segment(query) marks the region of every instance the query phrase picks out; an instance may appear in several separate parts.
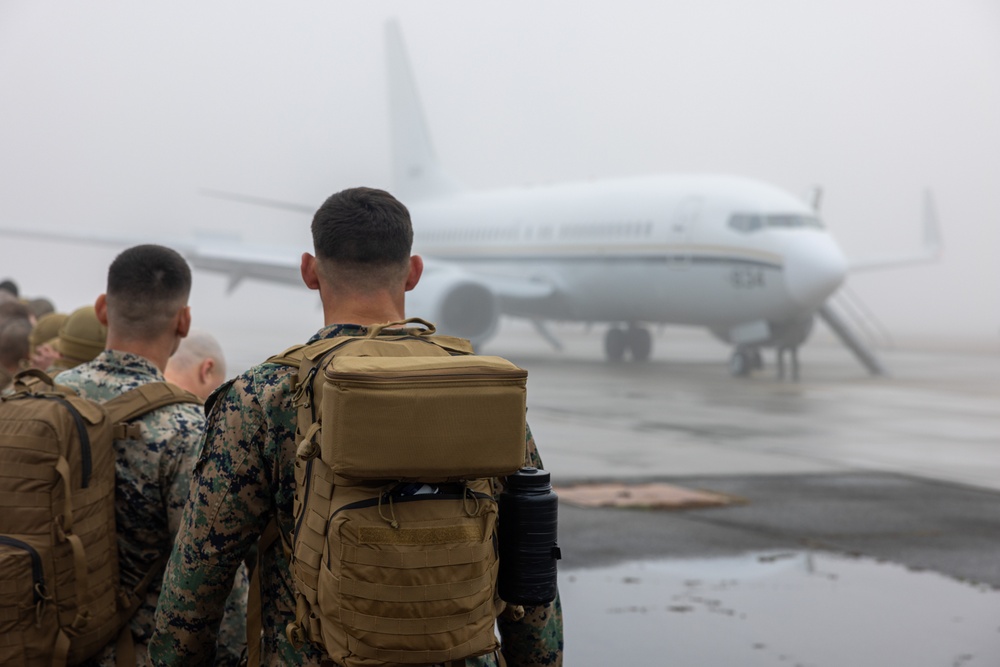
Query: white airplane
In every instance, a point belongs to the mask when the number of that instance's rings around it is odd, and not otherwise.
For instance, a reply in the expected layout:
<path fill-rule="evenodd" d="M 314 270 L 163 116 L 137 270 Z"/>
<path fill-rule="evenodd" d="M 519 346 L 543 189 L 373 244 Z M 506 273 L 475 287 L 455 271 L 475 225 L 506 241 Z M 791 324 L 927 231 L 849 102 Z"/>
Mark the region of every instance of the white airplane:
<path fill-rule="evenodd" d="M 526 318 L 557 348 L 561 346 L 544 325 L 547 320 L 610 324 L 603 347 L 609 360 L 647 361 L 653 348 L 647 324 L 703 326 L 735 348 L 729 365 L 734 375 L 745 375 L 761 365 L 760 347 L 792 351 L 793 374 L 797 373 L 796 351 L 809 335 L 817 314 L 827 322 L 872 373 L 882 373 L 881 365 L 826 302 L 844 281 L 849 269 L 895 265 L 938 257 L 940 246 L 929 193 L 926 200 L 925 246 L 919 253 L 849 264 L 812 206 L 770 185 L 740 177 L 667 175 L 477 192 L 463 191 L 446 173 L 436 157 L 398 26 L 391 21 L 386 28 L 395 193 L 409 206 L 414 225 L 416 250 L 432 260 L 408 302 L 409 311 L 426 314 L 440 329 L 482 343 L 495 335 L 501 314 Z M 194 265 L 274 280 L 270 267 L 192 256 Z M 211 191 L 206 194 L 310 213 L 315 209 L 283 202 Z M 295 263 L 287 279 L 300 283 Z"/>
<path fill-rule="evenodd" d="M 936 258 L 941 247 L 929 195 L 925 218 L 925 247 L 918 253 L 850 265 L 810 205 L 770 185 L 744 178 L 723 176 L 666 175 L 478 192 L 463 191 L 443 170 L 434 152 L 398 26 L 391 21 L 386 28 L 395 193 L 409 208 L 415 229 L 415 250 L 427 258 L 424 277 L 408 299 L 408 310 L 436 323 L 439 330 L 483 343 L 496 334 L 501 314 L 529 319 L 551 344 L 561 347 L 544 323 L 550 320 L 609 324 L 604 346 L 607 359 L 646 361 L 652 352 L 651 323 L 704 327 L 734 347 L 729 369 L 741 377 L 761 366 L 760 348 L 776 347 L 783 376 L 783 350 L 791 351 L 793 378 L 798 375 L 797 348 L 807 339 L 817 315 L 826 321 L 873 374 L 883 368 L 827 302 L 852 269 L 893 265 Z M 254 249 L 230 242 L 177 244 L 194 267 L 229 274 L 231 290 L 245 277 L 299 285 L 299 249 Z M 251 196 L 204 190 L 204 194 L 312 214 L 316 208 Z M 39 236 L 38 231 L 22 231 L 20 235 Z M 102 239 L 120 245 L 123 239 Z"/>

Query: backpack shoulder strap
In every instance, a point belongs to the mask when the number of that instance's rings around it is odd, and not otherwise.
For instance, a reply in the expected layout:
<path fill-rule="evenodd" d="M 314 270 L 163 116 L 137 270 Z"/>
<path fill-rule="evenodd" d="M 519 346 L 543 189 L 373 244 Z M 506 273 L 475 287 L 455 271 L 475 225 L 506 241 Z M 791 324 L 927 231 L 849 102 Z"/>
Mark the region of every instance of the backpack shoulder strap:
<path fill-rule="evenodd" d="M 288 348 L 284 351 L 267 359 L 264 363 L 273 363 L 290 366 L 298 366 L 303 356 L 303 350 L 308 346 L 304 344 L 300 344 Z"/>
<path fill-rule="evenodd" d="M 202 400 L 194 394 L 168 382 L 157 381 L 138 386 L 104 403 L 114 426 L 114 438 L 120 439 L 138 435 L 126 422 L 164 406 L 181 403 L 204 404 Z"/>
<path fill-rule="evenodd" d="M 267 359 L 265 363 L 273 363 L 290 366 L 300 367 L 304 360 L 314 360 L 328 351 L 339 347 L 353 340 L 358 340 L 363 338 L 358 336 L 336 336 L 332 338 L 322 339 L 309 344 L 302 344 L 291 347 L 282 352 Z"/>

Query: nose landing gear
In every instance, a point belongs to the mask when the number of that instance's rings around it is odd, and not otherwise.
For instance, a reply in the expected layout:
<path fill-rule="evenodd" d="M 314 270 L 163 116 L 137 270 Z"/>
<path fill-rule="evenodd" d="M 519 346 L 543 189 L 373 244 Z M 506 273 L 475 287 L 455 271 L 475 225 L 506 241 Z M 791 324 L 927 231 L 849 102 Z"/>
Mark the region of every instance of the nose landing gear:
<path fill-rule="evenodd" d="M 736 348 L 730 358 L 729 363 L 729 369 L 731 374 L 735 377 L 746 377 L 753 371 L 763 367 L 763 358 L 758 348 L 741 346 Z"/>
<path fill-rule="evenodd" d="M 649 330 L 640 326 L 630 323 L 625 330 L 617 326 L 612 326 L 607 332 L 605 338 L 605 351 L 608 361 L 619 362 L 623 361 L 627 350 L 633 361 L 640 362 L 646 361 L 650 358 L 652 350 L 652 338 Z"/>

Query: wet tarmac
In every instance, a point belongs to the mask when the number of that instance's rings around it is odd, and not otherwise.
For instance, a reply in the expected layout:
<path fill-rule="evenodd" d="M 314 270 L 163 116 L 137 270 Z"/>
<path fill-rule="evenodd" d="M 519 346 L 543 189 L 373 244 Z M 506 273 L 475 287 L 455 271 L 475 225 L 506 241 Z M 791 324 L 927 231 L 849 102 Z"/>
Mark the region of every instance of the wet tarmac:
<path fill-rule="evenodd" d="M 781 551 L 712 559 L 635 561 L 602 568 L 574 570 L 561 574 L 560 589 L 565 610 L 566 665 L 670 665 L 674 667 L 703 667 L 715 665 L 813 667 L 924 667 L 996 665 L 1000 650 L 1000 594 L 991 587 L 960 582 L 935 573 L 915 571 L 895 564 L 816 551 Z"/>
<path fill-rule="evenodd" d="M 585 508 L 564 503 L 560 509 L 561 587 L 566 617 L 567 665 L 622 665 L 995 665 L 1000 664 L 1000 355 L 988 351 L 882 351 L 890 377 L 869 377 L 839 345 L 819 339 L 802 350 L 802 381 L 781 383 L 770 369 L 742 381 L 729 377 L 724 363 L 729 351 L 698 332 L 666 331 L 648 365 L 608 364 L 600 357 L 601 335 L 562 329 L 565 350 L 555 354 L 528 331 L 496 341 L 487 352 L 505 355 L 529 369 L 529 421 L 554 482 L 566 486 L 594 483 L 642 485 L 661 483 L 739 498 L 746 501 L 718 508 L 660 509 Z"/>

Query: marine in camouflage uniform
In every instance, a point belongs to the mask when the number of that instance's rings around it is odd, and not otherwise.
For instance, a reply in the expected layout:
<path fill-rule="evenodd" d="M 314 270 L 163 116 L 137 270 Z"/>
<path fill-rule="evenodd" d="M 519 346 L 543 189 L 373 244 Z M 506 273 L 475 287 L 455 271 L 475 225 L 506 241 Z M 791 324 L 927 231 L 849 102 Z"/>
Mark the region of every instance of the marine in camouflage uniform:
<path fill-rule="evenodd" d="M 293 512 L 296 410 L 292 399 L 297 368 L 264 362 L 222 387 L 215 394 L 204 448 L 195 470 L 190 501 L 183 515 L 180 533 L 166 571 L 156 619 L 156 632 L 148 650 L 155 665 L 212 665 L 216 629 L 234 573 L 275 515 L 284 535 L 293 533 Z M 295 598 L 290 566 L 278 540 L 262 557 L 262 665 L 329 665 L 322 648 L 307 642 L 299 649 L 292 647 L 285 634 L 285 626 L 295 619 Z M 553 603 L 527 609 L 524 619 L 500 618 L 499 625 L 505 658 L 511 667 L 554 667 L 562 664 L 563 628 L 559 597 Z M 332 324 L 320 330 L 309 342 L 341 335 L 362 335 L 364 326 Z M 543 467 L 529 430 L 526 446 L 526 464 Z M 465 660 L 467 667 L 491 667 L 497 665 L 494 655 Z"/>
<path fill-rule="evenodd" d="M 150 569 L 169 554 L 180 523 L 182 510 L 188 497 L 191 472 L 204 436 L 205 418 L 201 405 L 176 404 L 159 408 L 138 419 L 141 431 L 141 440 L 115 440 L 116 491 L 115 509 L 121 583 L 126 590 L 133 589 Z M 139 355 L 107 349 L 92 361 L 57 375 L 56 381 L 73 389 L 83 397 L 103 403 L 147 382 L 164 381 L 163 375 L 153 363 Z M 241 587 L 237 587 L 229 604 L 224 643 L 220 652 L 220 664 L 236 664 L 245 643 L 245 604 L 247 585 L 244 572 Z M 144 601 L 130 622 L 139 665 L 149 664 L 145 646 L 152 634 L 154 614 L 161 588 L 158 577 L 149 586 Z M 113 642 L 85 664 L 107 666 L 116 665 Z"/>

